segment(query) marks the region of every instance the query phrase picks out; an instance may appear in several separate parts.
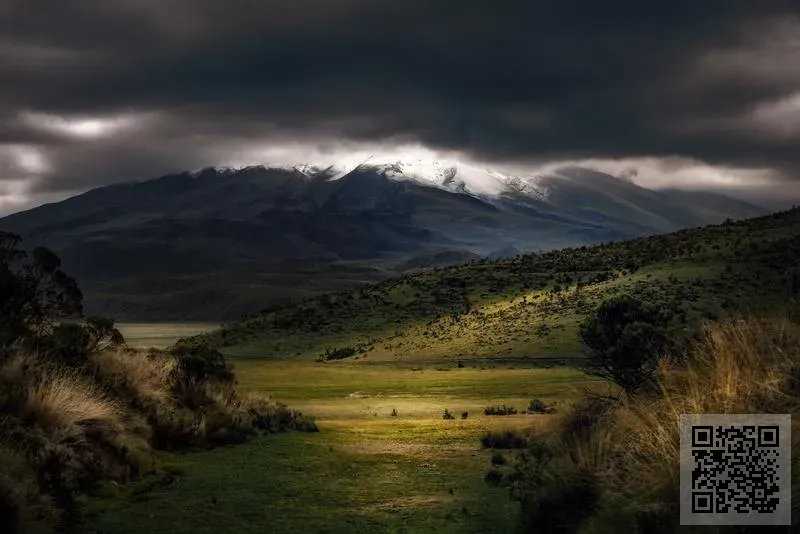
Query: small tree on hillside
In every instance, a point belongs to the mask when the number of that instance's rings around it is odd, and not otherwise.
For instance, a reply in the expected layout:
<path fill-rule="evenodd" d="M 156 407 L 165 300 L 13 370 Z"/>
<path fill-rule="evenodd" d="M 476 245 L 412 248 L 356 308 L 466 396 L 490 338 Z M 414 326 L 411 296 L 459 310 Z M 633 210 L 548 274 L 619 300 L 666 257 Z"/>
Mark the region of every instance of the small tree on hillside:
<path fill-rule="evenodd" d="M 620 386 L 626 393 L 631 394 L 652 384 L 658 360 L 668 344 L 667 321 L 658 311 L 639 300 L 627 295 L 623 295 L 610 298 L 602 303 L 594 315 L 587 318 L 580 327 L 581 340 L 588 353 L 590 360 L 588 367 L 590 373 L 610 380 Z"/>
<path fill-rule="evenodd" d="M 61 270 L 61 261 L 56 254 L 44 247 L 39 247 L 33 250 L 29 259 L 27 254 L 18 248 L 21 238 L 14 234 L 0 231 L 0 347 L 6 348 L 27 338 L 51 334 L 56 326 L 63 320 L 82 316 L 82 294 L 75 280 Z"/>
<path fill-rule="evenodd" d="M 14 346 L 23 345 L 29 349 L 71 365 L 82 365 L 88 353 L 112 345 L 124 343 L 123 335 L 115 328 L 113 319 L 96 316 L 87 317 L 86 324 L 77 324 L 68 321 L 83 317 L 82 294 L 75 279 L 61 270 L 61 260 L 55 253 L 44 247 L 35 248 L 29 256 L 18 248 L 21 238 L 14 234 L 0 231 L 0 357 L 5 357 Z"/>

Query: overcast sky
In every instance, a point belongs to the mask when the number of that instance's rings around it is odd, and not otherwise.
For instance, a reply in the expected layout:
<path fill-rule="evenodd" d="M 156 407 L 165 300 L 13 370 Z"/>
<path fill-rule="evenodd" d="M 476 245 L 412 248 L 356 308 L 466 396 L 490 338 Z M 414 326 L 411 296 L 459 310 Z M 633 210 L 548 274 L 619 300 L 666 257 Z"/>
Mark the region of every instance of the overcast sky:
<path fill-rule="evenodd" d="M 101 185 L 208 166 L 311 161 L 354 152 L 402 151 L 405 146 L 528 173 L 563 162 L 584 163 L 604 171 L 633 173 L 638 184 L 655 187 L 719 188 L 766 202 L 800 203 L 800 23 L 796 0 L 112 0 L 1 0 L 0 5 L 0 215 L 58 199 Z"/>

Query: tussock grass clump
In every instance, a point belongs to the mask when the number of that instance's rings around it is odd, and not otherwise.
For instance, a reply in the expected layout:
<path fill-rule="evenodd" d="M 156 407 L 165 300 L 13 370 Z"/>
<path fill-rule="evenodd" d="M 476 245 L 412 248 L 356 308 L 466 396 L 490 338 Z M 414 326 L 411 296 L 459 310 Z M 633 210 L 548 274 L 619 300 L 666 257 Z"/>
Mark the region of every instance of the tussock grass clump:
<path fill-rule="evenodd" d="M 104 479 L 122 482 L 141 477 L 152 469 L 151 451 L 141 419 L 134 413 L 126 411 L 118 401 L 107 394 L 101 386 L 91 381 L 89 375 L 76 369 L 56 365 L 43 359 L 18 354 L 5 362 L 0 370 L 4 407 L 0 420 L 0 444 L 7 454 L 0 454 L 0 476 L 6 486 L 3 496 L 11 524 L 17 525 L 20 532 L 42 523 L 51 524 L 62 519 L 75 519 L 79 514 L 87 497 Z"/>
<path fill-rule="evenodd" d="M 789 413 L 800 416 L 800 325 L 785 319 L 738 319 L 706 326 L 702 335 L 679 365 L 665 363 L 675 358 L 664 359 L 657 372 L 655 391 L 631 397 L 621 396 L 615 401 L 597 397 L 578 404 L 568 413 L 563 415 L 556 430 L 546 438 L 530 444 L 505 481 L 521 503 L 532 528 L 577 529 L 576 517 L 582 522 L 591 516 L 594 529 L 671 532 L 679 526 L 680 440 L 680 414 Z M 793 494 L 800 490 L 797 467 L 800 463 L 800 440 L 793 439 Z M 578 498 L 579 493 L 585 505 L 581 513 L 553 517 L 554 510 L 568 510 L 570 501 Z M 800 508 L 795 502 L 792 519 L 798 521 Z"/>
<path fill-rule="evenodd" d="M 0 365 L 0 400 L 3 408 L 0 414 L 0 517 L 3 525 L 12 525 L 12 532 L 25 532 L 80 518 L 86 499 L 105 481 L 124 483 L 154 472 L 152 449 L 208 448 L 229 443 L 239 443 L 261 433 L 274 433 L 288 430 L 317 431 L 313 419 L 264 397 L 238 395 L 229 369 L 214 358 L 209 364 L 200 361 L 197 351 L 182 361 L 168 352 L 147 352 L 115 349 L 90 354 L 82 368 L 63 366 L 46 358 L 17 353 Z"/>
<path fill-rule="evenodd" d="M 22 420 L 40 426 L 49 431 L 76 427 L 87 421 L 101 422 L 111 425 L 119 425 L 122 413 L 118 403 L 104 395 L 99 388 L 73 373 L 65 371 L 48 372 L 38 380 L 32 381 L 26 386 L 27 390 L 19 415 Z"/>
<path fill-rule="evenodd" d="M 93 355 L 90 360 L 105 385 L 112 390 L 125 393 L 132 401 L 140 403 L 156 403 L 165 404 L 171 402 L 174 398 L 170 382 L 170 378 L 176 367 L 176 361 L 157 351 L 146 353 L 137 352 L 129 349 L 119 349 L 100 352 Z"/>

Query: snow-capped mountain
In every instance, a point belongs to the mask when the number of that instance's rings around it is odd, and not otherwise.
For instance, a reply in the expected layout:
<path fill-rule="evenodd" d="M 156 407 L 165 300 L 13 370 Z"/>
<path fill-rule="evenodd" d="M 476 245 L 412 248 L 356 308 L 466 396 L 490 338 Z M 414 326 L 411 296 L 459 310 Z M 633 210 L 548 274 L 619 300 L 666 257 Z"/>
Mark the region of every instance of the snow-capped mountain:
<path fill-rule="evenodd" d="M 228 316 L 305 295 L 347 287 L 421 266 L 440 265 L 482 256 L 497 256 L 622 239 L 763 214 L 763 209 L 719 195 L 652 191 L 625 180 L 588 169 L 573 167 L 538 176 L 524 176 L 457 162 L 420 158 L 359 157 L 351 162 L 312 162 L 304 164 L 199 170 L 98 188 L 77 196 L 0 219 L 0 229 L 22 235 L 27 246 L 47 245 L 60 255 L 68 272 L 77 277 L 86 293 L 87 311 L 127 318 L 187 318 L 186 309 L 200 310 L 210 302 L 235 302 Z M 203 318 L 199 310 L 192 318 Z"/>

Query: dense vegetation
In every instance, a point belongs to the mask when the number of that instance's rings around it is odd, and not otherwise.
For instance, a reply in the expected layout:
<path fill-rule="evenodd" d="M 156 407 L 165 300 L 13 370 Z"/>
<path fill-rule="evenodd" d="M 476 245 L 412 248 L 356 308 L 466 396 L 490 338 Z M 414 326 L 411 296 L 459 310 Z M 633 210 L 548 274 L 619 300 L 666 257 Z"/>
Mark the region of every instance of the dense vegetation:
<path fill-rule="evenodd" d="M 156 472 L 153 449 L 208 448 L 219 444 L 241 442 L 261 432 L 274 432 L 292 428 L 314 431 L 314 422 L 263 397 L 243 398 L 236 393 L 233 372 L 218 351 L 200 346 L 164 351 L 143 352 L 125 348 L 122 336 L 108 317 L 82 317 L 82 295 L 74 279 L 63 273 L 59 258 L 48 249 L 36 248 L 29 256 L 19 249 L 19 237 L 0 232 L 0 446 L 0 521 L 4 532 L 47 530 L 59 524 L 70 523 L 81 517 L 86 498 L 107 483 L 125 483 Z"/>
<path fill-rule="evenodd" d="M 610 297 L 625 295 L 659 314 L 637 324 L 626 335 L 628 340 L 646 335 L 644 329 L 665 329 L 673 337 L 689 332 L 704 320 L 713 320 L 737 314 L 783 311 L 787 295 L 800 293 L 800 210 L 795 209 L 765 217 L 615 243 L 522 255 L 510 259 L 473 261 L 464 265 L 416 272 L 350 292 L 340 292 L 306 300 L 298 305 L 268 310 L 187 342 L 201 341 L 221 348 L 222 352 L 242 357 L 305 358 L 325 361 L 339 358 L 385 360 L 545 356 L 572 357 L 581 355 L 579 332 L 583 319 Z"/>
<path fill-rule="evenodd" d="M 792 492 L 795 496 L 800 488 L 800 441 L 796 419 L 800 414 L 800 324 L 782 319 L 734 319 L 709 325 L 678 366 L 670 359 L 662 359 L 654 378 L 657 387 L 635 396 L 590 397 L 567 412 L 546 432 L 526 435 L 509 431 L 504 435 L 488 435 L 483 442 L 485 447 L 517 450 L 512 461 L 494 465 L 486 475 L 487 483 L 509 487 L 511 498 L 520 502 L 526 532 L 674 532 L 679 530 L 679 420 L 681 414 L 719 413 L 738 414 L 787 413 L 793 415 L 792 460 Z M 794 499 L 792 513 L 794 526 L 800 521 L 800 507 Z M 717 528 L 717 532 L 750 532 L 744 527 Z"/>

